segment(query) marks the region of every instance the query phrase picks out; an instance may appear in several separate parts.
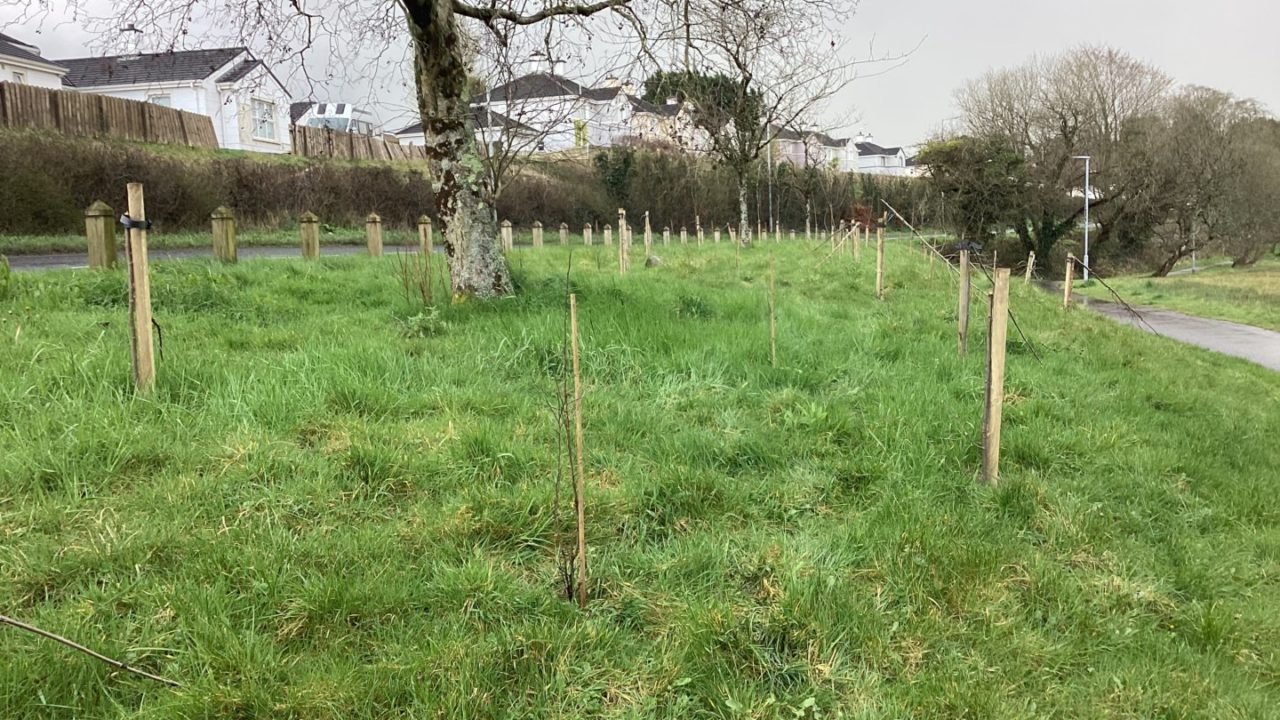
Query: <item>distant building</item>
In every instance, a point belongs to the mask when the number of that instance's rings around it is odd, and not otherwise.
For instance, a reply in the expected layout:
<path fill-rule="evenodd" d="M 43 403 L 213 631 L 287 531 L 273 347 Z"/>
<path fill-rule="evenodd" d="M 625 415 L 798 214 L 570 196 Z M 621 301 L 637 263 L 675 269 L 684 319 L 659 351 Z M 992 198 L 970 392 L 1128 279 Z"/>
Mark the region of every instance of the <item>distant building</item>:
<path fill-rule="evenodd" d="M 67 74 L 67 67 L 42 57 L 39 48 L 7 35 L 0 33 L 0 82 L 9 82 L 53 89 L 61 89 L 63 85 L 62 79 Z"/>
<path fill-rule="evenodd" d="M 269 153 L 288 153 L 291 149 L 289 130 L 289 93 L 268 67 L 243 47 L 131 54 L 117 56 L 64 59 L 55 62 L 67 70 L 60 83 L 67 89 L 145 102 L 210 116 L 220 147 Z"/>
<path fill-rule="evenodd" d="M 857 172 L 899 176 L 909 176 L 915 173 L 908 164 L 908 157 L 903 147 L 883 147 L 874 143 L 867 137 L 856 140 L 854 144 L 857 154 Z"/>
<path fill-rule="evenodd" d="M 371 113 L 350 103 L 320 103 L 307 101 L 292 103 L 289 108 L 291 124 L 309 127 L 322 128 L 368 136 L 374 136 L 380 133 L 373 121 Z"/>
<path fill-rule="evenodd" d="M 499 145 L 515 148 L 517 152 L 535 152 L 539 140 L 538 133 L 532 128 L 497 112 L 473 104 L 472 108 L 472 119 L 477 144 L 491 152 L 496 151 Z M 404 145 L 425 145 L 425 133 L 421 122 L 415 122 L 392 134 Z"/>

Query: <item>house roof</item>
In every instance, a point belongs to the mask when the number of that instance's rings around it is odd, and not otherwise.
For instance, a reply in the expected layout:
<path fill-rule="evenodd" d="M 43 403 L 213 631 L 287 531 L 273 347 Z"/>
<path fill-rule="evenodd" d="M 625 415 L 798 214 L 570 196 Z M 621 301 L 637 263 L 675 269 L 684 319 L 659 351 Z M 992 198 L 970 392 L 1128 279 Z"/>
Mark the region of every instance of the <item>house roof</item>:
<path fill-rule="evenodd" d="M 64 66 L 44 58 L 37 53 L 34 47 L 22 41 L 7 35 L 0 33 L 0 55 L 63 70 L 67 69 Z"/>
<path fill-rule="evenodd" d="M 648 102 L 642 98 L 631 95 L 625 95 L 635 111 L 670 117 L 678 115 L 682 107 L 680 103 L 658 105 Z"/>
<path fill-rule="evenodd" d="M 230 70 L 217 78 L 216 83 L 231 83 L 242 79 L 255 69 L 263 67 L 263 63 L 259 60 L 252 58 L 246 58 Z"/>
<path fill-rule="evenodd" d="M 471 105 L 472 121 L 477 128 L 495 128 L 520 132 L 537 132 L 533 128 L 496 111 L 486 111 L 482 105 Z M 394 133 L 395 135 L 418 134 L 423 133 L 423 124 L 419 121 L 409 125 Z"/>
<path fill-rule="evenodd" d="M 203 80 L 248 51 L 243 47 L 179 51 L 120 56 L 77 58 L 56 61 L 69 69 L 63 83 L 76 87 L 86 87 Z M 242 66 L 238 66 L 227 74 L 235 73 Z M 245 74 L 253 68 L 244 69 Z"/>
<path fill-rule="evenodd" d="M 858 151 L 859 156 L 863 157 L 872 156 L 892 156 L 898 154 L 903 151 L 901 147 L 884 147 L 868 142 L 858 142 L 854 144 Z"/>
<path fill-rule="evenodd" d="M 316 104 L 311 101 L 292 102 L 289 107 L 290 115 L 290 122 L 294 124 Z"/>
<path fill-rule="evenodd" d="M 548 97 L 575 96 L 587 96 L 594 91 L 570 79 L 549 73 L 532 73 L 500 85 L 486 92 L 486 96 L 491 99 L 495 98 L 501 101 L 514 101 Z M 607 88 L 608 91 L 616 88 Z"/>

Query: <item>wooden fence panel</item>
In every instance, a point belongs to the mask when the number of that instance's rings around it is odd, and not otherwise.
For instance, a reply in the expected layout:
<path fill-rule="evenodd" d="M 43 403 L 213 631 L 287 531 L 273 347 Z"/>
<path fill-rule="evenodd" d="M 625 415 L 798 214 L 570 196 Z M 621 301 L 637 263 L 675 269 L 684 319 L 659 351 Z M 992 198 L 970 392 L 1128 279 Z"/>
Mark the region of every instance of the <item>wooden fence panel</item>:
<path fill-rule="evenodd" d="M 69 135 L 97 137 L 113 137 L 142 142 L 188 145 L 213 148 L 218 146 L 210 117 L 137 101 L 66 90 L 58 90 L 4 82 L 0 82 L 0 126 L 56 130 Z"/>
<path fill-rule="evenodd" d="M 324 157 L 346 160 L 381 160 L 386 161 L 425 160 L 424 148 L 402 145 L 385 137 L 371 137 L 327 129 L 302 126 L 294 126 L 290 129 L 293 154 L 308 157 Z"/>

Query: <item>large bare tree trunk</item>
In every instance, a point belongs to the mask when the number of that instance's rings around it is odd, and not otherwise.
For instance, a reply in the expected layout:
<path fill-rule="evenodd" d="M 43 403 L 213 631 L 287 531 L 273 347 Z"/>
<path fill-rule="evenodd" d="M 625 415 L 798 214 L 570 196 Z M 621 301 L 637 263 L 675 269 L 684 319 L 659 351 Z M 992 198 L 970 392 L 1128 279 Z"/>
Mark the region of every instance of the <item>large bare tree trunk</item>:
<path fill-rule="evenodd" d="M 443 247 L 448 260 L 454 297 L 492 297 L 512 293 L 511 277 L 497 241 L 497 228 L 491 211 L 481 200 L 484 166 L 469 123 L 468 63 L 463 46 L 464 38 L 451 0 L 403 0 L 408 27 L 414 42 L 416 82 L 428 160 L 432 173 L 436 209 L 440 221 Z"/>
<path fill-rule="evenodd" d="M 750 244 L 751 232 L 748 207 L 747 187 L 742 173 L 738 173 L 737 177 L 737 181 L 739 212 L 739 242 L 745 246 Z"/>

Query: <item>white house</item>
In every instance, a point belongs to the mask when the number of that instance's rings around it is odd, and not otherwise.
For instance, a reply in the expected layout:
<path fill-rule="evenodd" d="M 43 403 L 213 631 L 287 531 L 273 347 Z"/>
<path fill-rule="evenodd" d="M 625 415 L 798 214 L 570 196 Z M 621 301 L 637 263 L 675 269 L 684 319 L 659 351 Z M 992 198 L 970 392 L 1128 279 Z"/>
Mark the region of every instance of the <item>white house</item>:
<path fill-rule="evenodd" d="M 349 103 L 332 103 L 306 101 L 291 103 L 289 107 L 290 121 L 295 125 L 318 128 L 324 128 L 366 136 L 376 136 L 379 132 L 373 120 L 373 115 L 368 111 Z"/>
<path fill-rule="evenodd" d="M 501 143 L 514 148 L 518 152 L 534 152 L 540 140 L 539 134 L 532 128 L 497 112 L 474 104 L 471 109 L 476 142 L 492 153 Z M 421 121 L 411 124 L 393 134 L 403 145 L 425 145 L 425 134 Z"/>
<path fill-rule="evenodd" d="M 908 166 L 908 155 L 902 147 L 883 147 L 870 142 L 870 138 L 860 138 L 853 143 L 857 153 L 857 171 L 862 173 L 901 176 L 908 176 L 914 174 L 912 168 Z"/>
<path fill-rule="evenodd" d="M 269 153 L 288 153 L 291 149 L 289 130 L 289 93 L 267 67 L 244 47 L 57 60 L 67 70 L 62 82 L 66 89 L 152 103 L 210 116 L 220 147 Z"/>
<path fill-rule="evenodd" d="M 41 57 L 39 48 L 7 35 L 0 33 L 0 81 L 24 84 L 52 89 L 61 89 L 68 68 Z"/>

